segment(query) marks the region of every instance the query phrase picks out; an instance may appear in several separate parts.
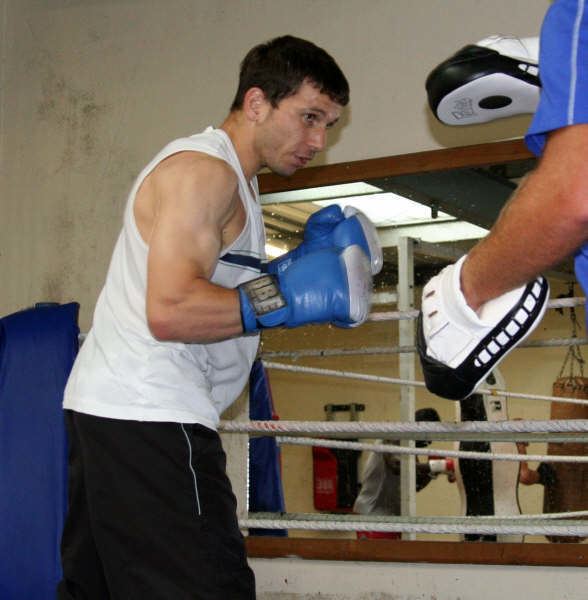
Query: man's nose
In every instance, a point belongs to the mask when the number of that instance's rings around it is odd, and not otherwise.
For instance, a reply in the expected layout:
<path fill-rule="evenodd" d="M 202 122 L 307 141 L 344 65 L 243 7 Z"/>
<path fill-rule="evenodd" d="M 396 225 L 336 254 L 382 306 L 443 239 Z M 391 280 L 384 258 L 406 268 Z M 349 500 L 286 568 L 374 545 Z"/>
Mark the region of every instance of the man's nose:
<path fill-rule="evenodd" d="M 309 144 L 315 153 L 323 151 L 326 145 L 327 133 L 326 128 L 321 127 L 317 127 L 311 129 Z"/>

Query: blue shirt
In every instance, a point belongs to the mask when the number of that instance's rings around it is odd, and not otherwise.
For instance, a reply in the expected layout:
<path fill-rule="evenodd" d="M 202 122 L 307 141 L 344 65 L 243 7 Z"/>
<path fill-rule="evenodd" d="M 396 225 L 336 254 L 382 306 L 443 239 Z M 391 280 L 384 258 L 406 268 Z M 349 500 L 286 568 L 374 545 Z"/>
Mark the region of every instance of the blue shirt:
<path fill-rule="evenodd" d="M 538 106 L 531 124 L 525 138 L 528 147 L 536 156 L 542 155 L 548 132 L 572 125 L 588 123 L 588 11 L 587 0 L 556 0 L 546 13 L 541 29 L 539 67 L 542 87 Z M 588 244 L 584 244 L 576 253 L 574 262 L 576 276 L 586 294 L 588 294 Z"/>
<path fill-rule="evenodd" d="M 546 13 L 541 30 L 539 64 L 542 87 L 538 107 L 525 138 L 528 148 L 536 155 L 542 154 L 547 134 L 551 131 L 575 124 L 588 123 L 588 8 L 586 0 L 556 0 Z"/>

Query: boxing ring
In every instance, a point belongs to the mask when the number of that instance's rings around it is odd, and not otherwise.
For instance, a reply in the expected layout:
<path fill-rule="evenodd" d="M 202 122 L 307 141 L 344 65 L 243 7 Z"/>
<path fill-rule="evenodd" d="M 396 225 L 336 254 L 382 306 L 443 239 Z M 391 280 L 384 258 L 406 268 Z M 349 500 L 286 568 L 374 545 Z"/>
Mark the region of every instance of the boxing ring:
<path fill-rule="evenodd" d="M 394 323 L 397 333 L 393 343 L 359 345 L 355 347 L 324 347 L 320 341 L 313 347 L 263 349 L 261 357 L 269 375 L 276 374 L 364 383 L 371 389 L 381 384 L 386 390 L 397 387 L 398 420 L 374 422 L 276 421 L 221 421 L 220 429 L 224 438 L 236 434 L 242 437 L 273 436 L 281 447 L 302 448 L 322 444 L 328 448 L 394 453 L 401 458 L 401 516 L 380 518 L 354 515 L 287 512 L 283 514 L 239 512 L 241 528 L 291 529 L 302 534 L 312 532 L 333 532 L 339 535 L 363 529 L 402 532 L 405 539 L 415 540 L 410 544 L 389 540 L 358 541 L 354 539 L 293 537 L 277 540 L 247 538 L 253 556 L 265 557 L 267 547 L 270 555 L 343 560 L 396 560 L 494 564 L 586 564 L 581 544 L 562 545 L 525 543 L 484 544 L 479 559 L 453 539 L 441 536 L 442 558 L 435 552 L 429 542 L 417 540 L 414 535 L 421 533 L 511 532 L 523 535 L 585 535 L 587 523 L 585 511 L 536 511 L 526 515 L 474 517 L 417 517 L 414 484 L 414 456 L 476 457 L 480 459 L 512 464 L 525 461 L 542 461 L 552 465 L 584 465 L 587 458 L 579 454 L 556 456 L 549 453 L 517 454 L 513 452 L 462 454 L 457 450 L 429 451 L 414 447 L 414 442 L 421 440 L 455 442 L 460 439 L 493 442 L 588 443 L 588 421 L 566 419 L 535 421 L 508 421 L 497 423 L 462 423 L 450 422 L 431 424 L 414 423 L 415 395 L 425 384 L 416 378 L 415 329 L 414 320 L 418 313 L 415 297 L 414 256 L 420 252 L 453 263 L 460 255 L 455 249 L 402 237 L 395 243 L 398 255 L 398 286 L 393 294 L 394 311 L 382 306 L 370 315 L 369 323 Z M 411 186 L 413 175 L 424 173 L 422 186 L 417 192 L 424 191 L 429 179 L 442 180 L 447 170 L 483 168 L 492 164 L 523 165 L 532 157 L 520 139 L 502 142 L 423 152 L 400 156 L 351 162 L 306 169 L 285 181 L 271 174 L 262 174 L 259 179 L 263 206 L 264 195 L 359 181 L 389 182 Z M 499 390 L 481 386 L 486 397 L 547 405 L 569 406 L 582 409 L 587 400 L 508 389 Z M 354 361 L 365 356 L 385 358 L 397 356 L 397 377 L 391 377 L 384 371 L 376 375 L 345 367 L 325 368 L 320 362 L 338 357 Z M 588 339 L 574 335 L 570 337 L 531 339 L 519 345 L 513 354 L 535 348 L 569 348 L 587 345 Z M 550 301 L 548 313 L 584 306 L 585 298 L 558 298 Z M 373 438 L 402 441 L 398 446 L 364 443 Z M 301 364 L 308 360 L 312 359 L 312 367 Z M 245 498 L 248 490 L 240 489 Z"/>
<path fill-rule="evenodd" d="M 409 456 L 443 457 L 497 461 L 588 464 L 588 456 L 481 452 L 408 447 L 395 444 L 367 443 L 345 440 L 345 438 L 378 438 L 399 440 L 452 441 L 474 440 L 478 441 L 574 443 L 588 442 L 588 420 L 578 419 L 554 420 L 513 420 L 497 422 L 479 421 L 449 422 L 335 422 L 313 421 L 222 421 L 219 430 L 224 433 L 238 433 L 253 436 L 274 436 L 280 445 L 315 446 Z M 566 512 L 513 515 L 430 517 L 404 515 L 398 516 L 383 516 L 309 513 L 250 513 L 239 521 L 243 529 L 255 528 L 350 532 L 366 529 L 377 532 L 400 532 L 406 534 L 489 534 L 587 537 L 588 531 L 588 510 Z M 264 368 L 320 377 L 324 376 L 395 385 L 408 388 L 424 387 L 424 382 L 412 379 L 388 377 L 343 370 L 328 369 L 275 362 L 275 358 L 327 357 L 378 354 L 406 354 L 415 352 L 414 346 L 403 346 L 348 349 L 308 349 L 262 353 Z M 588 406 L 588 400 L 483 388 L 477 392 L 494 397 Z M 519 347 L 565 347 L 588 344 L 585 338 L 570 337 L 528 341 Z M 372 313 L 370 321 L 411 321 L 417 317 L 417 310 Z M 565 298 L 549 301 L 549 309 L 573 308 L 585 304 L 585 298 Z"/>

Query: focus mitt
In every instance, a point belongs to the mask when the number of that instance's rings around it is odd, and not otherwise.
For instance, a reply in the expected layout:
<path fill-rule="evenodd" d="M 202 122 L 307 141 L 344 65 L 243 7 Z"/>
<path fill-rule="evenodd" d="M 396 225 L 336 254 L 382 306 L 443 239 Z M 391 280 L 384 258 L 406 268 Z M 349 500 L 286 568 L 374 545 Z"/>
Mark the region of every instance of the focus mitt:
<path fill-rule="evenodd" d="M 447 125 L 469 125 L 483 123 L 510 116 L 535 112 L 539 100 L 540 86 L 538 59 L 539 49 L 538 38 L 519 38 L 512 36 L 493 35 L 474 44 L 466 46 L 433 69 L 427 78 L 425 85 L 430 108 L 438 120 Z"/>
<path fill-rule="evenodd" d="M 485 303 L 477 313 L 468 306 L 460 286 L 460 273 L 465 256 L 457 262 L 445 268 L 424 286 L 421 311 L 418 318 L 417 347 L 427 389 L 434 394 L 448 399 L 459 400 L 470 396 L 477 387 L 508 353 L 534 330 L 542 318 L 547 305 L 549 290 L 548 282 L 541 276 L 529 283 Z"/>

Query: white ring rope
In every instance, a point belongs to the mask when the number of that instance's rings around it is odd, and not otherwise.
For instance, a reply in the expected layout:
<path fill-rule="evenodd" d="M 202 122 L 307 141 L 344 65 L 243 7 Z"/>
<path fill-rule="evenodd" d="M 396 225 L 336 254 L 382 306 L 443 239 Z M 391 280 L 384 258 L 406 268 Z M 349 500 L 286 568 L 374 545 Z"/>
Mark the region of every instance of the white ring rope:
<path fill-rule="evenodd" d="M 579 524 L 569 519 L 547 523 L 542 519 L 521 518 L 515 523 L 510 519 L 495 517 L 491 522 L 485 517 L 389 517 L 385 523 L 367 515 L 349 515 L 305 514 L 284 513 L 279 516 L 274 513 L 251 513 L 249 518 L 239 520 L 240 528 L 294 529 L 340 531 L 365 531 L 417 533 L 442 534 L 478 534 L 491 535 L 495 534 L 526 535 L 568 535 L 584 537 L 588 536 L 588 524 Z"/>
<path fill-rule="evenodd" d="M 588 456 L 543 455 L 512 453 L 500 453 L 420 448 L 407 447 L 391 444 L 369 443 L 354 442 L 339 440 L 329 440 L 321 438 L 289 437 L 278 436 L 276 440 L 278 444 L 283 444 L 345 449 L 361 451 L 370 451 L 380 453 L 413 455 L 458 458 L 467 459 L 523 462 L 531 461 L 544 462 L 588 463 Z"/>
<path fill-rule="evenodd" d="M 425 387 L 425 383 L 421 381 L 416 381 L 407 379 L 387 377 L 354 372 L 294 365 L 264 361 L 264 366 L 269 369 L 273 369 L 294 372 L 299 372 L 324 376 L 328 376 L 391 384 L 405 385 L 409 385 L 417 387 Z M 588 405 L 588 400 L 563 397 L 510 392 L 504 390 L 488 389 L 479 389 L 476 393 L 509 398 L 527 399 L 571 404 Z"/>
<path fill-rule="evenodd" d="M 378 312 L 370 313 L 368 317 L 368 321 L 408 320 L 417 318 L 420 310 L 414 309 L 409 311 L 398 311 Z M 547 308 L 571 308 L 577 306 L 584 305 L 586 302 L 586 298 L 582 297 L 576 297 L 574 298 L 564 298 L 549 300 L 547 304 Z"/>
<path fill-rule="evenodd" d="M 525 420 L 503 421 L 425 422 L 373 422 L 299 421 L 220 421 L 219 430 L 234 433 L 262 433 L 266 435 L 275 435 L 292 433 L 333 434 L 349 434 L 370 433 L 372 437 L 380 437 L 381 434 L 390 435 L 406 433 L 443 433 L 459 435 L 466 433 L 545 433 L 549 432 L 572 433 L 588 433 L 588 419 L 564 419 L 562 420 Z"/>
<path fill-rule="evenodd" d="M 484 521 L 488 522 L 505 521 L 527 521 L 540 522 L 548 520 L 555 520 L 576 519 L 580 520 L 584 517 L 588 517 L 588 510 L 577 511 L 549 513 L 509 514 L 503 515 L 456 516 L 458 517 L 447 516 L 439 517 L 457 523 L 468 523 L 468 521 Z M 352 518 L 370 523 L 387 523 L 399 517 L 392 515 L 370 515 L 354 514 Z M 339 515 L 326 513 L 309 513 L 312 514 L 319 514 L 323 516 L 324 520 L 335 521 L 339 520 Z M 268 513 L 263 514 L 276 519 L 282 518 L 284 513 Z M 249 513 L 249 516 L 253 516 L 257 517 L 260 513 Z M 420 517 L 425 519 L 428 517 Z"/>
<path fill-rule="evenodd" d="M 352 356 L 363 355 L 372 355 L 407 354 L 416 352 L 416 346 L 412 345 L 403 346 L 365 347 L 354 349 L 337 348 L 325 349 L 302 349 L 290 351 L 269 351 L 261 353 L 261 359 L 288 358 L 298 359 L 308 357 Z M 516 348 L 560 347 L 588 345 L 588 338 L 581 338 L 573 337 L 571 338 L 555 338 L 529 341 L 519 344 Z"/>
<path fill-rule="evenodd" d="M 588 432 L 588 421 L 582 420 L 514 421 L 490 422 L 436 423 L 295 422 L 263 421 L 242 422 L 226 421 L 220 423 L 219 430 L 234 433 L 264 433 L 278 436 L 278 442 L 283 444 L 318 445 L 336 448 L 349 448 L 401 454 L 436 455 L 494 460 L 562 462 L 588 462 L 588 457 L 501 454 L 408 448 L 399 446 L 307 438 L 281 437 L 285 434 L 294 432 L 315 433 L 353 433 L 368 432 L 380 434 L 435 432 L 444 433 L 491 432 Z M 408 518 L 398 517 L 391 521 L 383 522 L 364 516 L 352 515 L 348 517 L 336 515 L 330 520 L 328 515 L 300 515 L 284 514 L 278 518 L 272 513 L 254 513 L 239 522 L 241 528 L 292 529 L 348 531 L 365 530 L 367 522 L 371 531 L 387 532 L 455 534 L 558 535 L 588 536 L 588 525 L 579 525 L 573 521 L 560 521 L 554 524 L 537 524 L 537 520 L 523 516 L 493 517 L 493 525 L 481 518 L 466 517 L 467 521 L 453 518 Z M 424 387 L 424 382 L 356 373 L 274 363 L 264 360 L 264 366 L 269 368 L 377 382 Z M 415 351 L 414 346 L 353 350 L 310 350 L 287 353 L 266 353 L 264 359 L 268 356 L 292 357 L 341 355 L 406 353 Z M 479 393 L 508 398 L 521 398 L 588 405 L 588 401 L 559 397 L 523 394 L 494 390 L 478 390 Z M 370 313 L 368 321 L 406 320 L 418 318 L 419 310 Z M 541 340 L 528 342 L 520 347 L 575 345 L 588 343 L 587 339 L 572 338 L 567 340 Z M 548 301 L 548 308 L 574 307 L 585 304 L 586 298 L 568 298 Z M 578 511 L 574 513 L 553 513 L 540 516 L 540 520 L 587 515 L 588 511 Z M 512 520 L 516 517 L 519 523 L 513 525 Z"/>
<path fill-rule="evenodd" d="M 588 432 L 588 420 L 520 421 L 495 422 L 477 421 L 457 423 L 420 422 L 416 423 L 302 422 L 256 421 L 246 422 L 222 421 L 218 430 L 234 433 L 261 433 L 276 435 L 279 444 L 311 445 L 388 453 L 491 460 L 558 462 L 587 463 L 588 456 L 573 456 L 506 454 L 434 449 L 420 449 L 387 444 L 350 442 L 346 441 L 282 436 L 293 432 L 316 433 L 365 433 L 392 435 L 396 433 L 501 433 Z M 478 517 L 386 517 L 351 515 L 299 514 L 251 513 L 248 518 L 238 521 L 242 529 L 254 528 L 353 531 L 369 530 L 379 532 L 446 534 L 517 535 L 559 535 L 588 537 L 588 524 L 579 525 L 569 520 L 546 524 L 541 522 L 545 520 L 588 516 L 588 510 L 567 513 L 548 513 L 535 516 L 517 515 Z M 355 349 L 351 350 L 332 349 L 266 353 L 262 355 L 265 367 L 289 371 L 356 379 L 367 381 L 424 387 L 424 382 L 349 372 L 281 364 L 267 361 L 267 357 L 287 357 L 406 353 L 416 351 L 414 346 Z M 509 398 L 520 398 L 588 405 L 584 400 L 482 389 L 478 393 Z M 563 346 L 586 345 L 588 338 L 575 338 L 529 341 L 519 347 Z M 418 318 L 419 310 L 370 313 L 368 321 L 406 320 Z M 574 307 L 585 304 L 586 298 L 569 298 L 548 301 L 548 308 Z"/>

